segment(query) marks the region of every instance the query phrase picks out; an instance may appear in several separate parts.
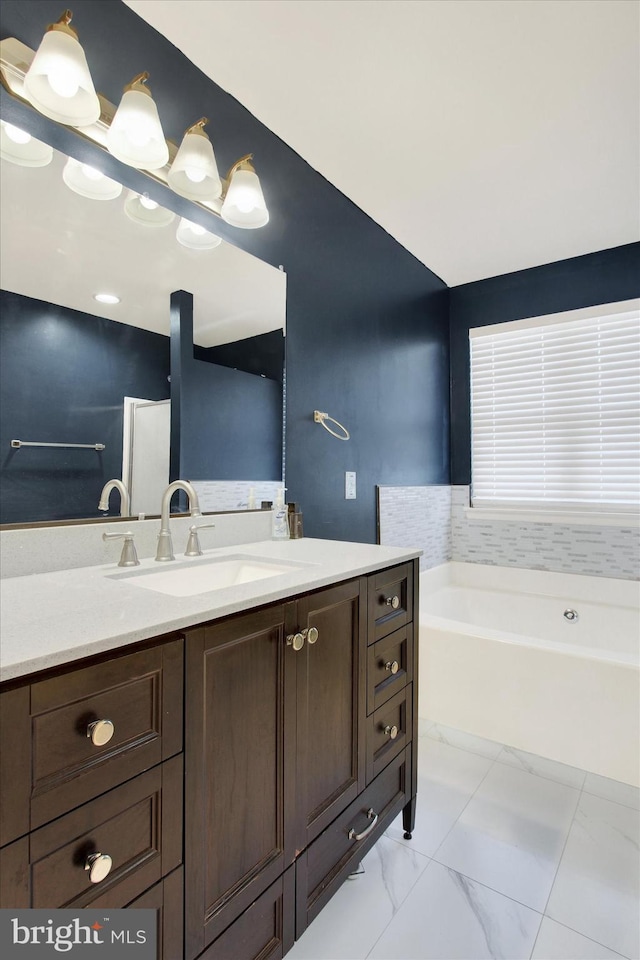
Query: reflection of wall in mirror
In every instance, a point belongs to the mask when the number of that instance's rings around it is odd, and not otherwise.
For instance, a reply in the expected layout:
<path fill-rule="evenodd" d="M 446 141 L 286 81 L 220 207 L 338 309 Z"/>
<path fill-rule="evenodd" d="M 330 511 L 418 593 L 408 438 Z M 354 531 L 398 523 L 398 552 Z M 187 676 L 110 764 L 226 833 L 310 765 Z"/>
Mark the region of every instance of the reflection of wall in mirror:
<path fill-rule="evenodd" d="M 17 523 L 102 517 L 96 507 L 105 480 L 122 476 L 123 404 L 126 395 L 154 400 L 169 399 L 170 346 L 165 336 L 2 290 L 0 302 L 0 523 Z M 198 479 L 279 480 L 281 476 L 282 392 L 280 383 L 216 364 L 196 361 L 188 366 L 194 375 L 187 391 L 194 422 L 189 427 L 188 448 L 191 454 L 183 475 Z M 11 439 L 51 442 L 103 443 L 106 449 L 100 453 L 90 450 L 10 449 Z M 119 498 L 112 494 L 109 516 L 119 516 Z"/>
<path fill-rule="evenodd" d="M 171 478 L 242 480 L 282 480 L 282 459 L 283 393 L 282 384 L 266 377 L 199 359 L 203 352 L 194 350 L 193 325 L 194 296 L 183 290 L 171 294 L 172 459 Z M 278 331 L 277 337 L 282 346 L 282 338 Z"/>
<path fill-rule="evenodd" d="M 5 523 L 100 517 L 97 505 L 104 481 L 122 475 L 123 399 L 127 394 L 158 400 L 169 398 L 169 342 L 167 337 L 2 290 L 0 310 L 0 522 Z M 104 443 L 105 451 L 25 448 L 11 451 L 10 439 L 68 443 Z M 110 516 L 118 516 L 120 508 L 118 495 L 112 494 Z"/>

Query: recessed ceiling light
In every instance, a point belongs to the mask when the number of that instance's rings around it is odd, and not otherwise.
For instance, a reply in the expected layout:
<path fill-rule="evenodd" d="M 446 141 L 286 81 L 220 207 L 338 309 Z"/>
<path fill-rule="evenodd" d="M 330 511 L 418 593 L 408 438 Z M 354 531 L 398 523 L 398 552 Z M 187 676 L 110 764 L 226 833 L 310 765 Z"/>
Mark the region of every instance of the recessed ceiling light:
<path fill-rule="evenodd" d="M 105 304 L 114 305 L 120 303 L 120 298 L 115 295 L 107 293 L 98 293 L 94 295 L 94 299 L 99 302 Z"/>

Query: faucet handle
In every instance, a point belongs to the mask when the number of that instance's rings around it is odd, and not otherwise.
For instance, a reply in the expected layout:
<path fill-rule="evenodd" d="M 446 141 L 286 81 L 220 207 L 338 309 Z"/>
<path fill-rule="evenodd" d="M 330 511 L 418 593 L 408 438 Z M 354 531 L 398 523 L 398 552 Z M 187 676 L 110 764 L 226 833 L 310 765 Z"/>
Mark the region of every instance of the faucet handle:
<path fill-rule="evenodd" d="M 198 530 L 203 529 L 212 528 L 216 527 L 214 523 L 203 523 L 205 524 L 193 525 L 189 527 L 190 532 L 184 556 L 201 556 L 203 552 L 200 546 L 198 535 Z"/>
<path fill-rule="evenodd" d="M 102 536 L 103 541 L 117 540 L 122 539 L 124 540 L 123 546 L 118 566 L 126 567 L 139 565 L 139 561 L 134 542 L 134 535 L 130 530 L 121 534 L 104 532 Z"/>

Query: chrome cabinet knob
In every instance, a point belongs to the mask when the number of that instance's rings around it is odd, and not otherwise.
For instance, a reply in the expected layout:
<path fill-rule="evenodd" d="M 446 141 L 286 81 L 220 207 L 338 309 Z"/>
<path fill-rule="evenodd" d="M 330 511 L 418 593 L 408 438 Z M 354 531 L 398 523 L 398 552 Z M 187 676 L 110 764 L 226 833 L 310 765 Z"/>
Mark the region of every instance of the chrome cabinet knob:
<path fill-rule="evenodd" d="M 92 883 L 98 883 L 105 879 L 111 870 L 113 862 L 109 855 L 98 852 L 87 857 L 84 870 L 89 872 L 89 878 Z"/>
<path fill-rule="evenodd" d="M 391 740 L 396 740 L 399 731 L 397 725 L 386 725 L 383 731 L 385 735 L 390 737 Z"/>
<path fill-rule="evenodd" d="M 87 737 L 91 739 L 92 743 L 96 746 L 102 746 L 109 742 L 114 735 L 115 729 L 113 722 L 108 719 L 100 719 L 89 724 L 87 728 Z"/>
<path fill-rule="evenodd" d="M 298 652 L 303 648 L 305 640 L 304 634 L 299 632 L 297 633 L 288 635 L 286 638 L 287 645 L 292 646 L 294 651 Z"/>
<path fill-rule="evenodd" d="M 316 643 L 319 636 L 319 632 L 317 628 L 312 626 L 302 631 L 302 632 L 306 639 L 309 644 L 312 645 Z"/>
<path fill-rule="evenodd" d="M 394 596 L 386 598 L 385 603 L 393 609 L 395 610 L 399 608 L 400 604 L 400 600 L 398 596 L 394 594 Z"/>
<path fill-rule="evenodd" d="M 399 668 L 399 664 L 397 660 L 393 660 L 385 663 L 384 665 L 384 669 L 394 675 L 398 672 Z"/>

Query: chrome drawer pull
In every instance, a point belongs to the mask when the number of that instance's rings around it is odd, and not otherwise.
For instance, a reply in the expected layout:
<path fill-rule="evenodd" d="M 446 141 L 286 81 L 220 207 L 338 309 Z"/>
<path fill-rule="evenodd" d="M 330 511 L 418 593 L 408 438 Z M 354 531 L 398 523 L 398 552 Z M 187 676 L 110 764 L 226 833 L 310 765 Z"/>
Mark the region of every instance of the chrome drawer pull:
<path fill-rule="evenodd" d="M 299 632 L 297 633 L 288 635 L 286 638 L 287 645 L 292 646 L 294 651 L 298 652 L 303 648 L 305 640 L 304 634 Z"/>
<path fill-rule="evenodd" d="M 87 728 L 87 737 L 91 739 L 92 743 L 96 746 L 102 746 L 109 742 L 114 735 L 115 729 L 113 722 L 108 719 L 100 719 L 89 724 Z"/>
<path fill-rule="evenodd" d="M 319 632 L 317 628 L 312 626 L 302 631 L 303 636 L 306 638 L 307 642 L 311 645 L 315 644 L 317 641 L 319 636 Z"/>
<path fill-rule="evenodd" d="M 358 835 L 352 827 L 348 832 L 348 838 L 352 840 L 359 841 L 367 837 L 375 827 L 378 820 L 378 813 L 377 815 L 371 807 L 366 814 L 367 818 L 371 821 L 370 825 L 361 833 Z"/>
<path fill-rule="evenodd" d="M 384 727 L 383 731 L 385 735 L 390 737 L 394 741 L 397 737 L 399 731 L 397 725 L 388 725 Z"/>
<path fill-rule="evenodd" d="M 393 660 L 384 664 L 384 669 L 394 675 L 398 672 L 399 668 L 399 664 L 397 660 Z"/>
<path fill-rule="evenodd" d="M 395 595 L 392 597 L 387 597 L 385 601 L 386 605 L 390 606 L 394 610 L 398 609 L 400 605 L 400 601 L 399 596 Z"/>
<path fill-rule="evenodd" d="M 84 869 L 89 872 L 89 878 L 92 883 L 98 883 L 105 879 L 111 870 L 113 861 L 109 855 L 98 852 L 87 857 Z"/>

